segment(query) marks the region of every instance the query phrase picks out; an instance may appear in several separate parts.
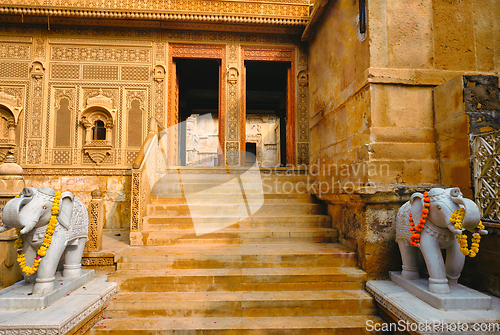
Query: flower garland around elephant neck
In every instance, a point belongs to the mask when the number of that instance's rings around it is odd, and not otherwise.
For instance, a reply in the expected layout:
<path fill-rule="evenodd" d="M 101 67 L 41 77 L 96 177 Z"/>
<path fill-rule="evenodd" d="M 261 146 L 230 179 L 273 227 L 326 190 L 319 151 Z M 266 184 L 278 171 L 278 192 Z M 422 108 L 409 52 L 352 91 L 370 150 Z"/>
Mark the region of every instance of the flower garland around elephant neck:
<path fill-rule="evenodd" d="M 26 275 L 30 275 L 36 272 L 42 259 L 46 254 L 47 248 L 51 245 L 52 236 L 55 230 L 57 223 L 57 216 L 59 212 L 59 206 L 60 202 L 61 192 L 57 191 L 55 196 L 53 204 L 51 210 L 52 214 L 47 228 L 44 240 L 42 244 L 38 250 L 32 266 L 27 266 L 25 254 L 22 253 L 23 241 L 21 236 L 16 240 L 15 244 L 18 253 L 17 260 L 20 265 L 21 269 Z M 18 235 L 21 229 L 18 229 Z M 18 195 L 16 198 L 20 196 Z"/>
<path fill-rule="evenodd" d="M 423 206 L 421 217 L 416 227 L 413 221 L 412 213 L 410 211 L 409 218 L 410 226 L 410 230 L 412 233 L 410 244 L 411 245 L 416 247 L 419 246 L 421 233 L 425 225 L 426 219 L 429 212 L 430 203 L 430 199 L 428 195 L 427 191 L 423 193 L 424 199 L 424 208 Z"/>
<path fill-rule="evenodd" d="M 460 250 L 464 255 L 472 258 L 476 256 L 479 251 L 479 245 L 481 237 L 480 236 L 479 231 L 485 229 L 485 228 L 481 221 L 480 221 L 476 228 L 476 232 L 473 235 L 471 243 L 471 247 L 472 248 L 468 249 L 467 236 L 463 233 L 456 236 L 460 245 Z M 460 208 L 454 212 L 449 220 L 450 222 L 454 223 L 454 226 L 456 229 L 463 230 L 463 219 L 465 215 L 465 208 Z"/>

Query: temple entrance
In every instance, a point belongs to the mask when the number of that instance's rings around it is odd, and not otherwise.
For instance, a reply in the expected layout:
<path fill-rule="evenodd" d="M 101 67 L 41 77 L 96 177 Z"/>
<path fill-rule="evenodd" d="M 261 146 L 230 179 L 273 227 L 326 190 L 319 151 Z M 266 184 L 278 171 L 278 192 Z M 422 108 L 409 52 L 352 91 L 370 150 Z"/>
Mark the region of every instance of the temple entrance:
<path fill-rule="evenodd" d="M 225 45 L 179 44 L 171 43 L 169 47 L 169 102 L 167 120 L 168 135 L 165 139 L 165 149 L 168 159 L 168 166 L 216 166 L 224 163 L 225 132 L 224 127 L 225 112 L 224 105 L 225 81 Z"/>
<path fill-rule="evenodd" d="M 244 61 L 246 77 L 245 90 L 246 88 L 245 110 L 245 133 L 246 151 L 252 150 L 256 156 L 260 166 L 285 166 L 287 163 L 287 141 L 286 134 L 291 130 L 287 129 L 288 108 L 287 95 L 288 89 L 288 77 L 290 66 L 290 62 L 262 61 Z"/>
<path fill-rule="evenodd" d="M 179 135 L 179 166 L 217 166 L 219 151 L 219 75 L 220 61 L 215 59 L 175 59 L 179 91 L 179 121 L 178 131 Z"/>

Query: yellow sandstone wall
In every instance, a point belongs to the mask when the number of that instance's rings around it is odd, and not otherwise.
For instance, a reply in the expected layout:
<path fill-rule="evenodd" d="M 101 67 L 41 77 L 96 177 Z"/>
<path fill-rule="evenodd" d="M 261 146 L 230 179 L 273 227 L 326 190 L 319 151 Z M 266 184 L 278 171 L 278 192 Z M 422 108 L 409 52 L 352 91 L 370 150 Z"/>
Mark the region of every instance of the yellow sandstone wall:
<path fill-rule="evenodd" d="M 130 226 L 130 205 L 131 177 L 126 175 L 122 176 L 114 175 L 89 176 L 67 175 L 53 175 L 46 174 L 42 175 L 26 174 L 30 172 L 28 170 L 25 174 L 26 186 L 35 187 L 50 187 L 56 190 L 73 192 L 74 196 L 83 202 L 88 209 L 90 203 L 92 191 L 98 189 L 103 193 L 104 219 L 104 224 L 103 229 L 128 229 Z"/>
<path fill-rule="evenodd" d="M 356 22 L 358 15 L 357 5 L 353 5 L 352 1 L 340 0 L 329 5 L 325 12 L 320 27 L 311 41 L 309 50 L 310 92 L 310 118 L 311 154 L 310 162 L 313 173 L 318 173 L 317 179 L 328 183 L 330 187 L 336 187 L 331 184 L 341 181 L 355 182 L 359 179 L 366 183 L 366 174 L 360 171 L 352 172 L 349 168 L 357 163 L 366 161 L 368 156 L 367 147 L 370 141 L 369 129 L 370 125 L 370 105 L 371 93 L 368 87 L 358 81 L 369 67 L 369 45 L 366 35 L 359 34 Z"/>
<path fill-rule="evenodd" d="M 436 144 L 433 88 L 460 75 L 497 74 L 500 69 L 500 2 L 492 0 L 460 2 L 421 0 L 398 1 L 392 0 L 367 0 L 367 36 L 360 35 L 357 24 L 359 3 L 340 0 L 329 2 L 310 42 L 310 95 L 311 163 L 318 163 L 310 169 L 322 187 L 317 189 L 319 197 L 328 201 L 334 227 L 339 228 L 341 242 L 358 250 L 360 264 L 373 279 L 387 277 L 387 271 L 398 266 L 399 252 L 394 242 L 395 218 L 398 209 L 414 192 L 442 184 L 442 176 L 450 176 L 445 163 L 440 171 L 440 152 Z M 340 172 L 332 176 L 332 164 Z M 357 169 L 359 163 L 366 168 Z M 343 169 L 342 164 L 350 166 Z"/>

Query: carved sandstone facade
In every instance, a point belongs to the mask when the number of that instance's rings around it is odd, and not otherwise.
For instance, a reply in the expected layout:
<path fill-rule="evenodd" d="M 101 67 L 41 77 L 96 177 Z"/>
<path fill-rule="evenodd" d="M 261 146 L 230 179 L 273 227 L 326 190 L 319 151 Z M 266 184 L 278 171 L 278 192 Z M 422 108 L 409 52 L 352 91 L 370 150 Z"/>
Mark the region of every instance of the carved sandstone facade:
<path fill-rule="evenodd" d="M 130 224 L 131 166 L 143 143 L 152 119 L 167 127 L 182 121 L 176 112 L 179 102 L 175 63 L 178 59 L 213 60 L 219 63 L 218 139 L 221 147 L 217 162 L 235 166 L 245 162 L 238 152 L 246 146 L 245 81 L 245 61 L 252 60 L 287 63 L 289 68 L 286 125 L 288 129 L 286 143 L 287 157 L 281 162 L 268 160 L 277 164 L 307 164 L 309 157 L 307 75 L 307 49 L 299 37 L 310 17 L 310 0 L 270 1 L 150 1 L 134 2 L 110 1 L 105 4 L 95 1 L 47 1 L 42 4 L 16 0 L 0 7 L 0 162 L 9 150 L 14 152 L 17 162 L 23 166 L 28 184 L 36 187 L 46 182 L 57 189 L 68 188 L 89 205 L 92 190 L 99 189 L 104 193 L 103 204 L 105 215 L 104 228 L 127 228 Z M 262 144 L 261 151 L 269 147 Z"/>

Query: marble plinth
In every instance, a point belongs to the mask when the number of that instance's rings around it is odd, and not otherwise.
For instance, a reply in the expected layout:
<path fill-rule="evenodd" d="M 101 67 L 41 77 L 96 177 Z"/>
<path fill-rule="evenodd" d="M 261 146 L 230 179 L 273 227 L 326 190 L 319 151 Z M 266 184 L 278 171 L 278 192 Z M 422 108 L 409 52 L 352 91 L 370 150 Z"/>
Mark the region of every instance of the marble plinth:
<path fill-rule="evenodd" d="M 102 318 L 102 312 L 108 302 L 117 292 L 117 284 L 112 282 L 107 282 L 106 276 L 97 276 L 83 286 L 64 296 L 47 307 L 43 309 L 31 310 L 0 310 L 0 334 L 65 334 L 72 333 L 77 329 L 83 334 Z"/>
<path fill-rule="evenodd" d="M 443 310 L 458 310 L 465 309 L 470 310 L 472 309 L 487 310 L 491 309 L 492 300 L 491 297 L 475 290 L 459 284 L 450 286 L 451 294 L 440 294 L 429 292 L 428 287 L 428 280 L 423 278 L 412 280 L 401 278 L 401 272 L 390 272 L 390 280 L 435 308 Z"/>
<path fill-rule="evenodd" d="M 491 297 L 492 303 L 490 310 L 467 309 L 459 310 L 442 310 L 435 308 L 399 286 L 392 281 L 382 280 L 373 280 L 367 282 L 366 289 L 376 300 L 380 309 L 393 318 L 389 323 L 377 325 L 377 329 L 407 331 L 413 334 L 500 334 L 500 299 L 495 297 Z"/>
<path fill-rule="evenodd" d="M 0 310 L 19 309 L 40 309 L 48 306 L 93 279 L 95 275 L 95 271 L 90 269 L 83 269 L 82 273 L 79 277 L 71 278 L 62 277 L 60 273 L 56 273 L 55 285 L 55 289 L 51 292 L 43 294 L 32 295 L 34 283 L 27 283 L 23 280 L 20 281 L 0 291 Z"/>

